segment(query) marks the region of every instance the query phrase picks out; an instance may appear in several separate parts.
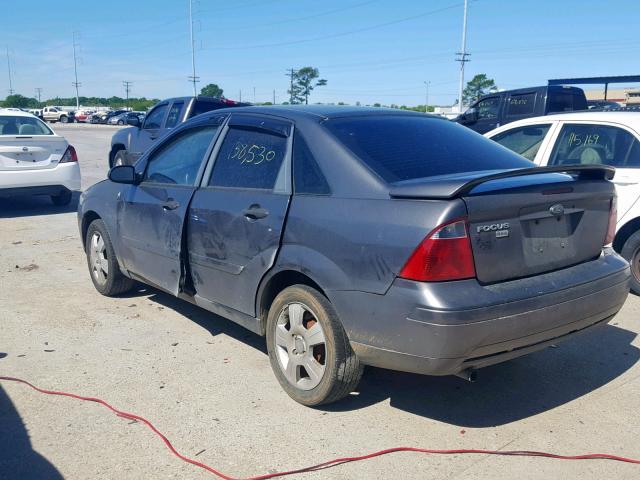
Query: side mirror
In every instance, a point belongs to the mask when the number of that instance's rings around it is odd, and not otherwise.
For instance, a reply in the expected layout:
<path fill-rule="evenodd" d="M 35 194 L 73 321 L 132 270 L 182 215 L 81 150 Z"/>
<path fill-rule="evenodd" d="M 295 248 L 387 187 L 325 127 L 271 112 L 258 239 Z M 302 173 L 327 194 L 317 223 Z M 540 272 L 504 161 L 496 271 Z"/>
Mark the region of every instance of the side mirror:
<path fill-rule="evenodd" d="M 131 126 L 138 127 L 138 129 L 141 125 L 141 123 L 138 117 L 127 117 L 127 124 Z"/>
<path fill-rule="evenodd" d="M 135 169 L 133 165 L 119 165 L 111 168 L 108 174 L 108 179 L 115 183 L 126 184 L 137 184 L 137 177 Z"/>
<path fill-rule="evenodd" d="M 478 119 L 478 112 L 476 108 L 473 107 L 466 110 L 462 116 L 463 121 L 469 123 L 473 123 L 477 121 Z"/>

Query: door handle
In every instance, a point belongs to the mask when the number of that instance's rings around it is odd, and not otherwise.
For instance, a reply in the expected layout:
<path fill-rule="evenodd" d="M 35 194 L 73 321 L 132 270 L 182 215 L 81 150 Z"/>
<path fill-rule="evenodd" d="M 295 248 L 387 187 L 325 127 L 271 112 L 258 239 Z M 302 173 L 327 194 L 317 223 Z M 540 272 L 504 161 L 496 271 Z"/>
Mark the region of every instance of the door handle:
<path fill-rule="evenodd" d="M 250 220 L 256 220 L 267 217 L 269 215 L 269 211 L 263 208 L 261 208 L 259 204 L 253 204 L 242 212 L 245 217 Z"/>
<path fill-rule="evenodd" d="M 180 205 L 178 202 L 173 199 L 169 198 L 162 206 L 163 210 L 168 211 L 177 209 Z"/>
<path fill-rule="evenodd" d="M 154 140 L 158 138 L 157 136 L 150 136 L 150 138 L 149 136 L 150 140 Z"/>

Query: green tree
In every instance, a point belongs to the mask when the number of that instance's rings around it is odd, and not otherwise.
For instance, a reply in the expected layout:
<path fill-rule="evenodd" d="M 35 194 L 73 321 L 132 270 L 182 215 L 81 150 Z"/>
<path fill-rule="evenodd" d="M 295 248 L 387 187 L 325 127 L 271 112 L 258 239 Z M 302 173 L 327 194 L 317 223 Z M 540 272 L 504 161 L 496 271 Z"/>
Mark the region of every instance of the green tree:
<path fill-rule="evenodd" d="M 38 108 L 38 103 L 37 99 L 33 98 L 26 97 L 22 95 L 17 94 L 7 96 L 2 105 L 6 108 Z"/>
<path fill-rule="evenodd" d="M 489 79 L 486 74 L 477 74 L 468 82 L 463 92 L 463 104 L 468 105 L 478 100 L 482 96 L 492 91 L 497 90 L 497 87 L 493 79 Z"/>
<path fill-rule="evenodd" d="M 308 98 L 315 87 L 327 85 L 327 79 L 319 79 L 319 69 L 312 67 L 305 67 L 293 72 L 293 76 L 291 89 L 287 91 L 290 95 L 293 103 L 303 103 L 308 104 Z"/>
<path fill-rule="evenodd" d="M 216 84 L 210 83 L 202 88 L 200 94 L 200 95 L 204 96 L 217 97 L 215 98 L 223 97 L 223 89 L 221 88 Z"/>

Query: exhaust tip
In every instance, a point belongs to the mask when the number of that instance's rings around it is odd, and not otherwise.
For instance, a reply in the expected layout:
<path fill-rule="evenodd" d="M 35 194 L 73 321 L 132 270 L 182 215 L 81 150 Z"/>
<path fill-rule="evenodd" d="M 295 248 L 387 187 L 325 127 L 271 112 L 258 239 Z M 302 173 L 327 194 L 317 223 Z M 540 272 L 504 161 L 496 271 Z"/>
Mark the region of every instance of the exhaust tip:
<path fill-rule="evenodd" d="M 477 377 L 477 370 L 472 368 L 468 368 L 457 373 L 454 375 L 465 380 L 472 383 L 476 381 Z"/>

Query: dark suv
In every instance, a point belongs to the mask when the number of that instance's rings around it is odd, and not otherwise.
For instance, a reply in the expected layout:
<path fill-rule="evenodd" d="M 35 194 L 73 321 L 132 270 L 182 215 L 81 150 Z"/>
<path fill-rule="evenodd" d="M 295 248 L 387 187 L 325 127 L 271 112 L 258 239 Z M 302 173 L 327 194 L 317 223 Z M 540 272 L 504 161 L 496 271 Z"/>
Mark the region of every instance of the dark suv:
<path fill-rule="evenodd" d="M 87 189 L 80 198 L 78 220 L 92 281 L 103 295 L 116 295 L 131 289 L 136 279 L 225 317 L 266 338 L 270 360 L 277 379 L 290 396 L 306 406 L 339 400 L 357 386 L 364 365 L 435 375 L 471 375 L 475 369 L 544 348 L 585 329 L 606 323 L 621 309 L 629 291 L 630 266 L 609 247 L 615 228 L 613 168 L 605 166 L 563 166 L 536 168 L 526 159 L 455 123 L 422 114 L 392 110 L 307 106 L 303 107 L 247 107 L 210 112 L 186 122 L 153 146 L 136 164 L 113 167 L 108 179 Z"/>
<path fill-rule="evenodd" d="M 193 117 L 206 112 L 224 108 L 249 105 L 226 99 L 201 96 L 195 97 L 182 97 L 163 100 L 150 110 L 142 122 L 133 118 L 127 119 L 127 123 L 133 127 L 120 130 L 113 135 L 109 157 L 109 166 L 129 164 L 133 164 L 156 140 L 175 127 Z"/>

